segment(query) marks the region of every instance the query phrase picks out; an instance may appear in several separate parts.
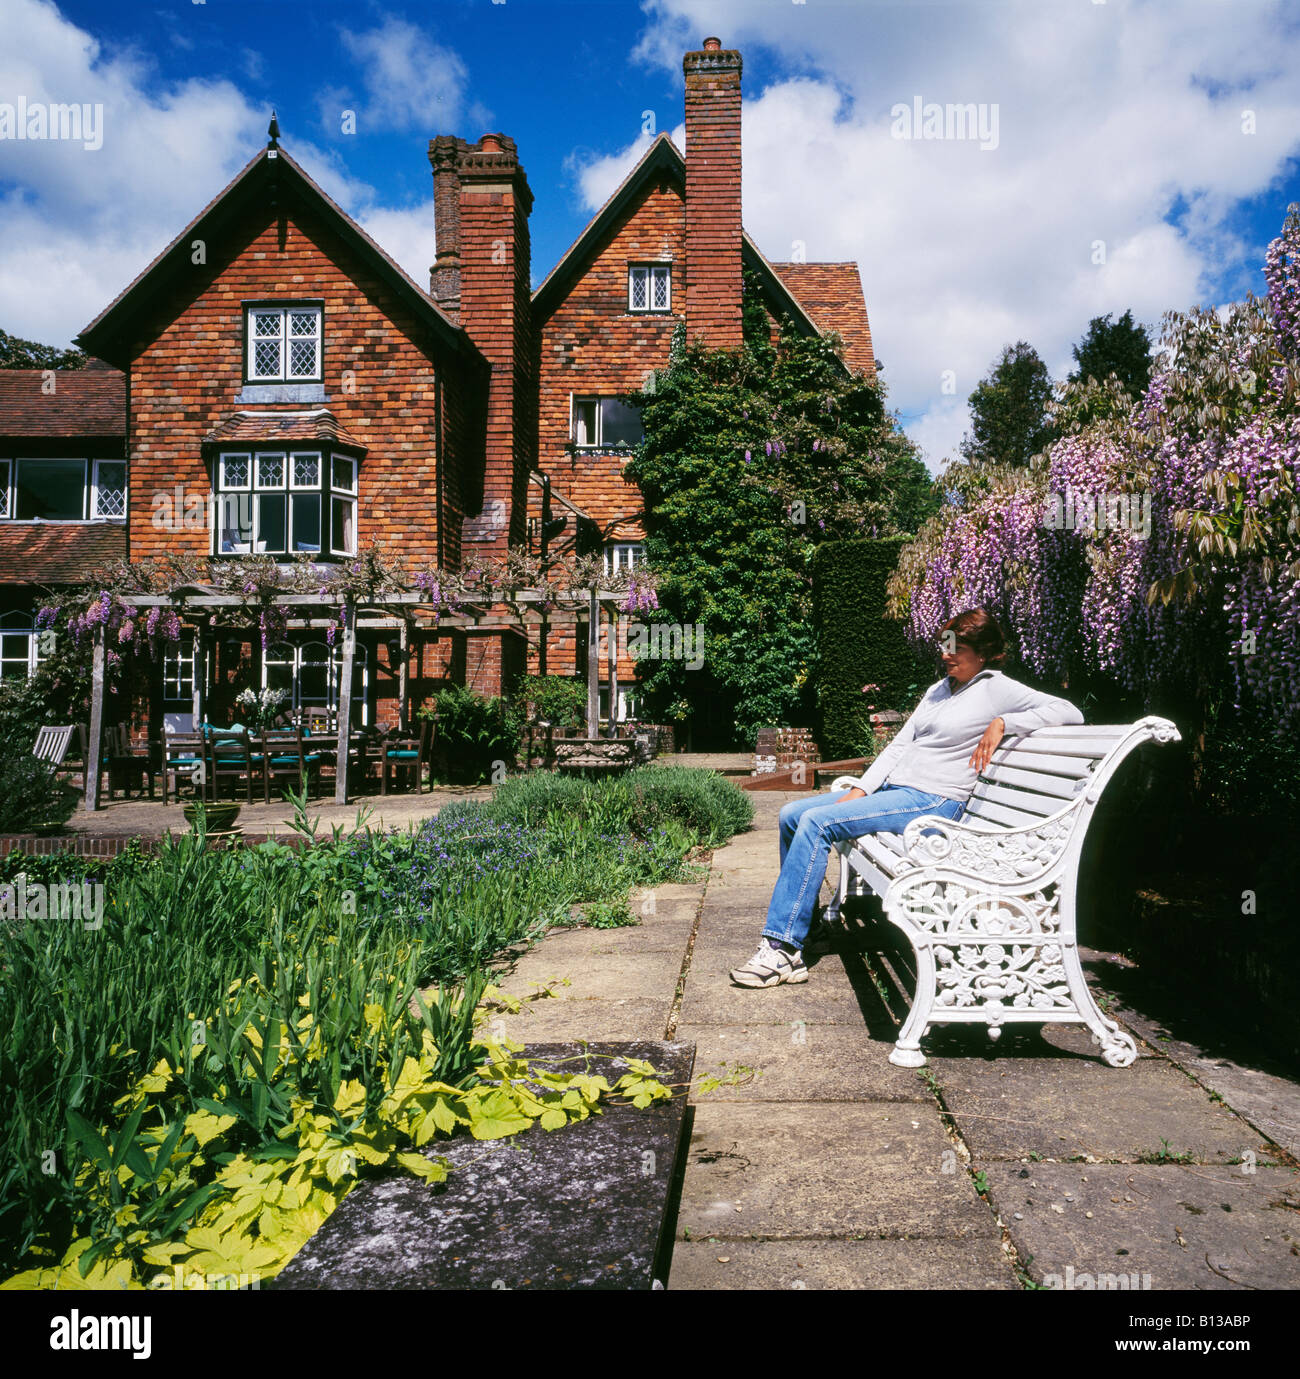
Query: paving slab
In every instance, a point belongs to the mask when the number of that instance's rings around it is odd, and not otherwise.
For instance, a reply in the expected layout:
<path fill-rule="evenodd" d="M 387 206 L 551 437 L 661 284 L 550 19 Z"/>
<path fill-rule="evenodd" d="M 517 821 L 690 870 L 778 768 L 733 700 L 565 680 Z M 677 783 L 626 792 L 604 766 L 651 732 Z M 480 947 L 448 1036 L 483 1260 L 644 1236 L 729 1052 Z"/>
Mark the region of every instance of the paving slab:
<path fill-rule="evenodd" d="M 946 1103 L 978 1166 L 986 1160 L 1018 1159 L 1033 1153 L 1058 1161 L 1075 1155 L 1128 1162 L 1162 1150 L 1162 1141 L 1168 1141 L 1168 1154 L 1189 1154 L 1200 1163 L 1227 1162 L 1249 1150 L 1266 1157 L 1266 1147 L 1257 1132 L 1210 1097 L 1177 1069 L 1160 1059 L 1140 1060 L 1128 1068 L 1114 1069 L 1096 1060 L 1011 1058 L 989 1061 L 932 1058 L 930 1066 Z"/>
<path fill-rule="evenodd" d="M 756 1104 L 703 1102 L 696 1107 L 680 1205 L 678 1236 L 729 1238 L 887 1237 L 998 1238 L 994 1221 L 965 1171 L 951 1171 L 955 1156 L 935 1111 L 905 1102 Z"/>
<path fill-rule="evenodd" d="M 426 1156 L 447 1159 L 453 1168 L 445 1182 L 431 1187 L 408 1173 L 361 1182 L 271 1285 L 274 1289 L 651 1289 L 667 1270 L 668 1238 L 664 1228 L 686 1111 L 683 1098 L 641 1110 L 628 1105 L 608 1107 L 602 1114 L 548 1133 L 537 1126 L 508 1140 L 484 1143 L 460 1138 L 429 1146 Z M 613 1080 L 627 1069 L 627 1057 L 646 1058 L 675 1083 L 690 1079 L 693 1049 L 676 1042 L 627 1044 L 592 1068 Z M 577 1047 L 564 1044 L 535 1052 L 538 1064 L 568 1067 Z"/>
<path fill-rule="evenodd" d="M 609 1000 L 633 998 L 671 1001 L 682 964 L 682 950 L 675 949 L 612 955 L 559 953 L 544 943 L 518 962 L 510 977 L 500 984 L 509 994 L 522 995 L 532 983 L 551 984 L 565 981 L 568 985 L 555 985 L 552 1000 L 566 1003 L 594 998 Z"/>
<path fill-rule="evenodd" d="M 611 957 L 627 954 L 673 951 L 683 955 L 693 928 L 693 919 L 675 919 L 606 930 L 584 927 L 550 931 L 544 940 L 544 952 L 559 962 L 569 955 L 586 956 L 604 955 Z"/>
<path fill-rule="evenodd" d="M 986 1170 L 990 1196 L 1032 1278 L 1051 1287 L 1074 1290 L 1096 1288 L 1231 1290 L 1300 1288 L 1300 1173 L 1287 1168 L 1256 1167 L 1244 1174 L 1241 1166 L 1127 1165 L 1076 1165 L 1040 1163 L 1025 1165 L 993 1164 Z"/>
<path fill-rule="evenodd" d="M 1300 1159 L 1300 1085 L 1288 1078 L 1244 1066 L 1229 1058 L 1211 1053 L 1197 1044 L 1172 1035 L 1165 1024 L 1121 1003 L 1118 1007 L 1119 1016 L 1162 1054 L 1182 1067 L 1206 1087 L 1221 1096 L 1227 1104 L 1295 1158 Z"/>
<path fill-rule="evenodd" d="M 724 1245 L 693 1241 L 675 1243 L 668 1290 L 937 1290 L 941 1289 L 1016 1290 L 1020 1286 L 999 1241 L 980 1239 L 956 1241 L 925 1238 L 904 1240 L 884 1239 L 857 1241 L 727 1241 Z"/>
<path fill-rule="evenodd" d="M 540 1042 L 583 1039 L 595 1044 L 616 1040 L 655 1040 L 663 1038 L 671 1008 L 670 992 L 661 999 L 625 999 L 545 1000 L 528 1003 L 520 1014 L 498 1016 L 500 1035 L 528 1045 Z"/>
<path fill-rule="evenodd" d="M 909 1101 L 933 1107 L 933 1097 L 914 1070 L 896 1067 L 887 1061 L 892 1044 L 871 1043 L 861 1031 L 834 1025 L 815 1025 L 797 1019 L 787 1024 L 711 1025 L 678 1023 L 676 1038 L 697 1044 L 697 1077 L 717 1071 L 721 1064 L 761 1069 L 762 1075 L 736 1087 L 723 1087 L 699 1099 L 706 1102 L 727 1101 L 815 1102 L 822 1101 Z"/>
<path fill-rule="evenodd" d="M 865 1029 L 863 1011 L 851 987 L 847 983 L 813 982 L 756 989 L 738 988 L 731 983 L 725 971 L 716 967 L 702 968 L 693 957 L 680 1013 L 681 1023 L 722 1025 L 755 1023 L 784 1024 L 800 1019 L 809 1024 L 838 1024 Z M 731 966 L 739 966 L 748 954 L 732 961 Z"/>

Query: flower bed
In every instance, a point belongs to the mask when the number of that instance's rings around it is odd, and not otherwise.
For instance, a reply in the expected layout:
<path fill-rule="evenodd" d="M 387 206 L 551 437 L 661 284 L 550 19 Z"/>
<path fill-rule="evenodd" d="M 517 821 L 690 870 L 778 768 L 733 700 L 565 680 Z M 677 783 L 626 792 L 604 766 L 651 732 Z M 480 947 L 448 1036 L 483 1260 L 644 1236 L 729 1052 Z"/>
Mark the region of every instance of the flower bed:
<path fill-rule="evenodd" d="M 213 850 L 199 834 L 164 840 L 153 856 L 133 848 L 113 859 L 6 857 L 0 864 L 6 882 L 22 872 L 24 896 L 72 885 L 103 886 L 99 923 L 72 921 L 53 903 L 11 914 L 0 928 L 0 1096 L 6 1107 L 5 1162 L 12 1167 L 0 1190 L 0 1268 L 14 1286 L 144 1286 L 160 1273 L 272 1277 L 361 1177 L 397 1166 L 433 1179 L 445 1171 L 418 1150 L 445 1135 L 504 1138 L 538 1123 L 549 1130 L 593 1114 L 611 1094 L 645 1105 L 668 1094 L 640 1064 L 619 1080 L 530 1072 L 517 1048 L 487 1039 L 477 1026 L 494 960 L 570 916 L 575 904 L 603 902 L 635 885 L 674 877 L 691 847 L 720 841 L 748 821 L 748 805 L 729 784 L 702 772 L 653 771 L 601 785 L 531 776 L 501 789 L 493 802 L 452 805 L 416 833 L 353 832 L 301 849 L 274 842 Z"/>

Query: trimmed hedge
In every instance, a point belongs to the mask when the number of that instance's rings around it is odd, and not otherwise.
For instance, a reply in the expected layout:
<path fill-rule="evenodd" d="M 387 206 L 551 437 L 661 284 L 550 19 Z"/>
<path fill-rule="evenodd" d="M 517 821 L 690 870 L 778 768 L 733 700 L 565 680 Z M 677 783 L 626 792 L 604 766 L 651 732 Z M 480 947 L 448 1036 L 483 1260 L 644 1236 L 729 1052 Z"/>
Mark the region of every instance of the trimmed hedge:
<path fill-rule="evenodd" d="M 874 754 L 875 746 L 867 704 L 911 712 L 923 688 L 937 677 L 936 668 L 920 661 L 905 636 L 905 623 L 885 617 L 886 581 L 896 566 L 900 550 L 910 537 L 832 541 L 821 544 L 812 562 L 814 626 L 817 641 L 816 690 L 821 750 L 827 759 Z M 863 684 L 879 683 L 881 691 L 868 697 L 862 693 Z"/>

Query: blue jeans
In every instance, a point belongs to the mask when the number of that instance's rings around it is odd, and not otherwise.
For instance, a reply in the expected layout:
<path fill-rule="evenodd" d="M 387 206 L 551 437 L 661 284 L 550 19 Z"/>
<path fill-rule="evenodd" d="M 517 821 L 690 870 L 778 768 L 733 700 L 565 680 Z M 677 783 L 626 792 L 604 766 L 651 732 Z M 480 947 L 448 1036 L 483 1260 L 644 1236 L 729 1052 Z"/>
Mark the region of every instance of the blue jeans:
<path fill-rule="evenodd" d="M 769 907 L 763 935 L 802 950 L 825 874 L 832 843 L 873 833 L 902 833 L 909 822 L 918 817 L 932 814 L 955 820 L 964 810 L 963 802 L 904 786 L 885 785 L 868 795 L 848 800 L 846 791 L 833 797 L 823 794 L 785 804 L 779 814 L 780 872 Z"/>

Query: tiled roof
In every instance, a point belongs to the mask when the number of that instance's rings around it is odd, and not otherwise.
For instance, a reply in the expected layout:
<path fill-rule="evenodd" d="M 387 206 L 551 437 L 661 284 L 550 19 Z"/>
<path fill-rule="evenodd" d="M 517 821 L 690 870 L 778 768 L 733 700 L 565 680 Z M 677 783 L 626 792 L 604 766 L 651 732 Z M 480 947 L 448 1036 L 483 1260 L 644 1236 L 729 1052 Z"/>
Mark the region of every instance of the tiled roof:
<path fill-rule="evenodd" d="M 329 445 L 336 445 L 363 451 L 367 448 L 346 430 L 327 408 L 307 412 L 236 412 L 206 435 L 205 443 L 313 442 Z"/>
<path fill-rule="evenodd" d="M 0 523 L 0 584 L 59 584 L 84 582 L 99 568 L 113 561 L 127 558 L 126 526 L 118 523 Z"/>
<path fill-rule="evenodd" d="M 852 262 L 830 263 L 771 263 L 773 269 L 823 332 L 837 331 L 845 344 L 845 361 L 851 370 L 874 374 L 874 357 L 866 307 L 857 264 Z"/>
<path fill-rule="evenodd" d="M 125 437 L 125 375 L 111 367 L 54 371 L 54 392 L 42 392 L 45 371 L 37 369 L 0 370 L 0 437 L 97 437 Z"/>

